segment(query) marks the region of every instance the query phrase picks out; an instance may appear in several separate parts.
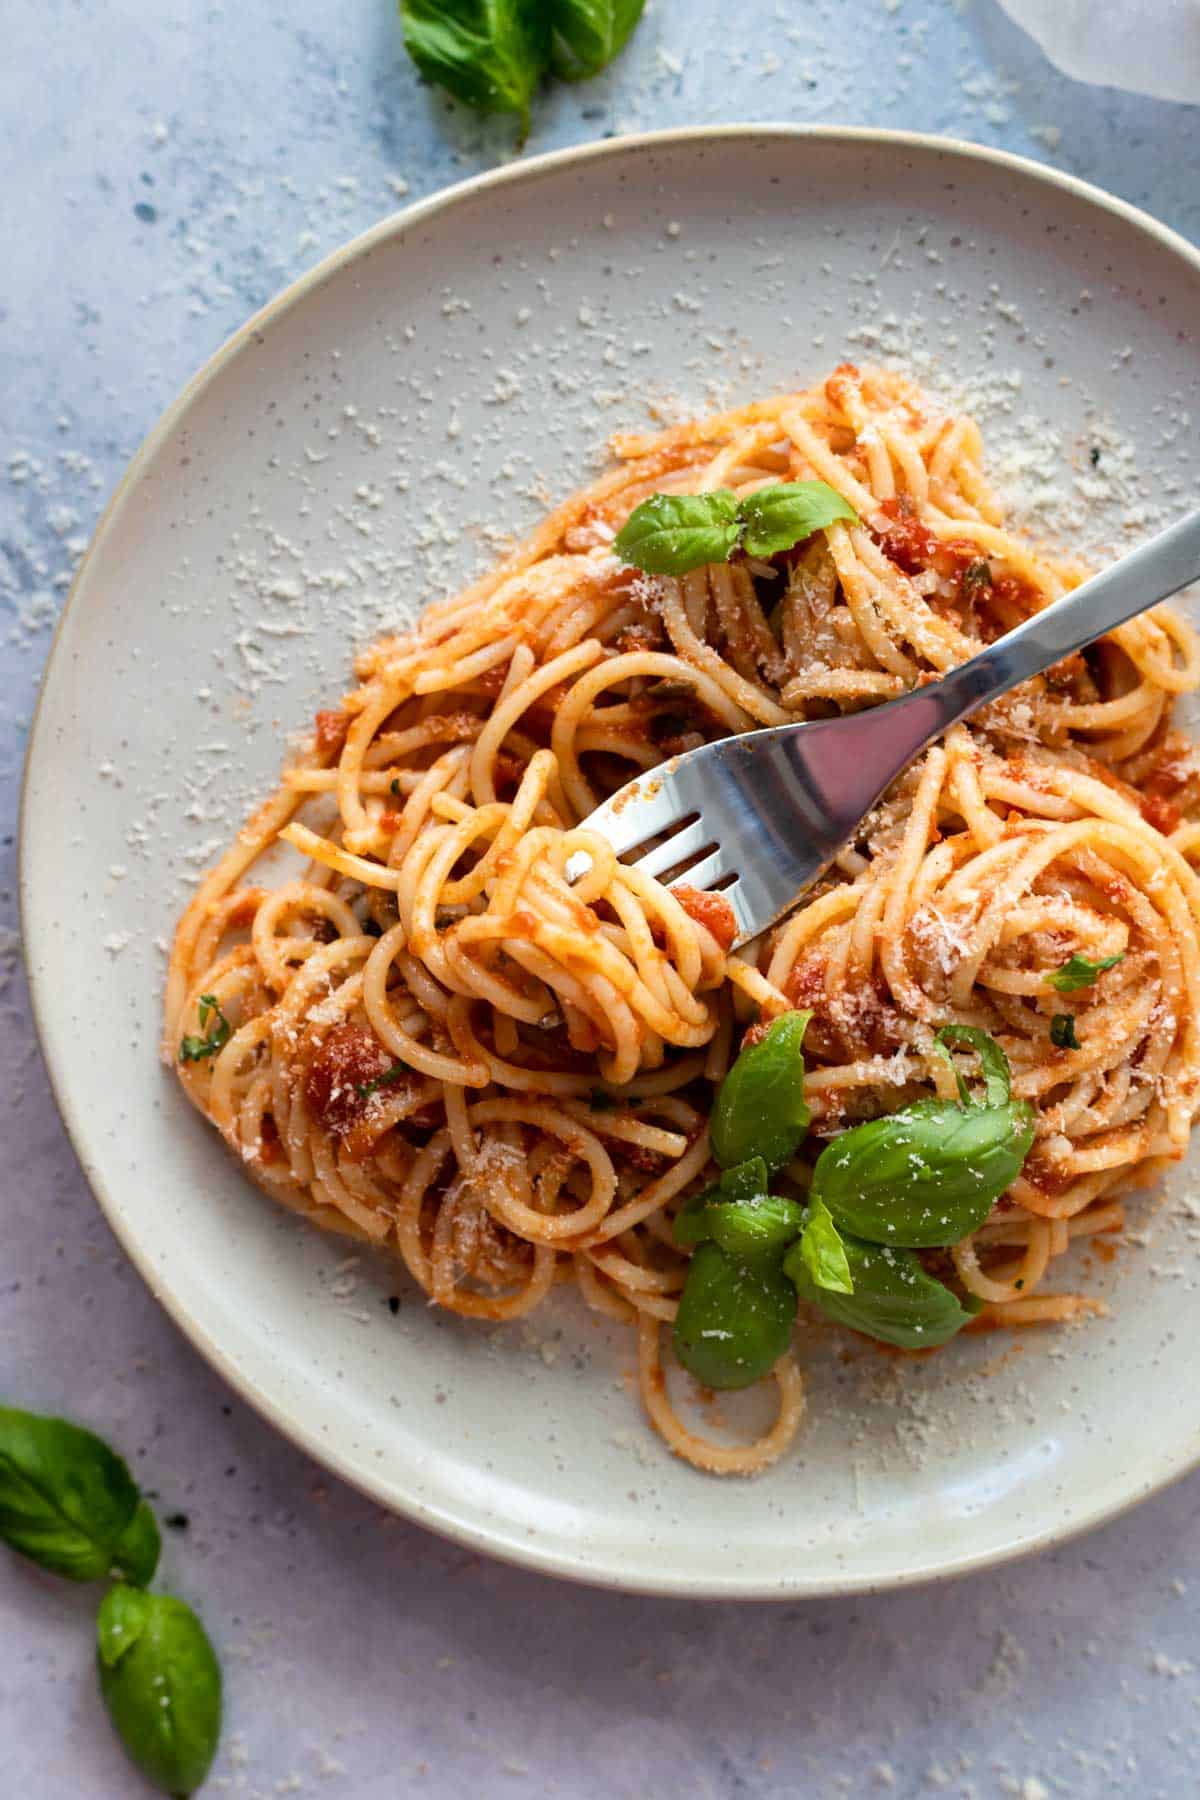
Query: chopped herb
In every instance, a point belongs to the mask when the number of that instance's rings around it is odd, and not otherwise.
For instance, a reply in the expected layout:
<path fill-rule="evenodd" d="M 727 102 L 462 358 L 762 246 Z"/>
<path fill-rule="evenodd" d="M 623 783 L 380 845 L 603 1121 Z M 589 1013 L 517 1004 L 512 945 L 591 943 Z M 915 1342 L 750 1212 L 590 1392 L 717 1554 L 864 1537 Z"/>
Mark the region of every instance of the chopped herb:
<path fill-rule="evenodd" d="M 1092 468 L 1097 467 L 1101 459 L 1101 452 L 1099 447 L 1094 445 L 1089 452 L 1089 458 Z"/>
<path fill-rule="evenodd" d="M 165 1516 L 164 1523 L 170 1529 L 178 1531 L 186 1531 L 190 1524 L 189 1516 L 183 1512 L 177 1512 Z"/>
<path fill-rule="evenodd" d="M 1024 1288 L 1024 1278 L 1017 1278 L 1013 1285 L 1018 1291 Z"/>
<path fill-rule="evenodd" d="M 398 1315 L 401 1305 L 400 1297 L 396 1295 L 392 1295 L 387 1298 L 387 1303 L 390 1313 L 394 1316 Z"/>
<path fill-rule="evenodd" d="M 180 1060 L 184 1062 L 197 1062 L 215 1054 L 228 1042 L 232 1032 L 232 1028 L 215 994 L 201 995 L 198 1003 L 199 1025 L 206 1035 L 184 1035 L 180 1049 Z"/>
<path fill-rule="evenodd" d="M 1120 952 L 1096 961 L 1076 952 L 1060 968 L 1046 977 L 1047 983 L 1061 993 L 1068 993 L 1093 985 L 1101 974 L 1122 962 L 1126 953 Z"/>
<path fill-rule="evenodd" d="M 588 1095 L 588 1104 L 593 1111 L 604 1112 L 614 1110 L 618 1104 L 616 1097 L 600 1088 L 593 1088 Z"/>
<path fill-rule="evenodd" d="M 1050 1038 L 1053 1045 L 1059 1049 L 1077 1050 L 1081 1048 L 1075 1029 L 1076 1022 L 1073 1014 L 1054 1014 L 1050 1028 Z"/>
<path fill-rule="evenodd" d="M 360 1100 L 365 1100 L 382 1087 L 394 1084 L 407 1070 L 407 1065 L 401 1061 L 397 1061 L 392 1068 L 370 1082 L 356 1084 L 356 1094 Z"/>
<path fill-rule="evenodd" d="M 990 589 L 993 585 L 990 565 L 985 559 L 978 559 L 968 564 L 963 572 L 961 580 L 961 592 L 964 600 L 971 601 L 977 598 L 983 589 Z"/>
<path fill-rule="evenodd" d="M 390 790 L 391 794 L 397 797 L 403 797 L 399 777 L 391 779 L 390 786 Z"/>

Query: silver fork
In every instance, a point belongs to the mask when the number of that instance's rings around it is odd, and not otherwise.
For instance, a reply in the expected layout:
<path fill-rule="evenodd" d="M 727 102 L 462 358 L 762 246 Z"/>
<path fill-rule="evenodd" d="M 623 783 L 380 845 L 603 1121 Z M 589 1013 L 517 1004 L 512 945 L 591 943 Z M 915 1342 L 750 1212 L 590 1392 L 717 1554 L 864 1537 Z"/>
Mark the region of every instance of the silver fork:
<path fill-rule="evenodd" d="M 774 923 L 828 866 L 887 788 L 915 757 L 952 725 L 1200 577 L 1200 511 L 1196 511 L 1089 580 L 938 681 L 873 709 L 828 720 L 766 728 L 698 747 L 636 778 L 592 813 L 580 827 L 606 837 L 618 854 L 649 875 L 671 877 L 699 889 L 719 888 L 738 921 L 735 948 Z M 581 851 L 567 864 L 568 879 L 575 879 L 590 863 Z"/>

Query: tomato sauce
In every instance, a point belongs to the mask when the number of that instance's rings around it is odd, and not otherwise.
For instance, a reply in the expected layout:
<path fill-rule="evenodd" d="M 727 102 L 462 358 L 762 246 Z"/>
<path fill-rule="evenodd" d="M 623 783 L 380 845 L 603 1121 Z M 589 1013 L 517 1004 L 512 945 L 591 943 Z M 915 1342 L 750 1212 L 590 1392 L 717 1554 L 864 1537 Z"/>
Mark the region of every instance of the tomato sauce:
<path fill-rule="evenodd" d="M 672 895 L 693 920 L 707 929 L 724 952 L 729 950 L 737 933 L 737 921 L 732 908 L 722 895 L 699 890 L 684 883 L 671 888 Z"/>

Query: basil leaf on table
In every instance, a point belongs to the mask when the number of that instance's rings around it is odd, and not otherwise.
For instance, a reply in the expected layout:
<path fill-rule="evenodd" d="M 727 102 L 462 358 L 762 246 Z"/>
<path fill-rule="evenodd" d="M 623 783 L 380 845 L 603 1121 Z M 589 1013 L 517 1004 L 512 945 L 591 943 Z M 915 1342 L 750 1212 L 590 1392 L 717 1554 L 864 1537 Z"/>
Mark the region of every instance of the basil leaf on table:
<path fill-rule="evenodd" d="M 422 75 L 474 108 L 484 112 L 510 112 L 519 115 L 522 137 L 529 135 L 531 98 L 549 61 L 550 41 L 548 13 L 542 0 L 401 0 L 400 7 L 405 45 Z"/>
<path fill-rule="evenodd" d="M 854 1287 L 844 1242 L 828 1208 L 820 1199 L 813 1199 L 810 1205 L 798 1247 L 800 1256 L 809 1276 L 817 1288 L 852 1295 Z"/>
<path fill-rule="evenodd" d="M 796 1312 L 796 1290 L 783 1272 L 778 1257 L 767 1266 L 745 1263 L 727 1255 L 716 1243 L 701 1243 L 691 1258 L 674 1325 L 674 1348 L 678 1361 L 704 1385 L 727 1391 L 748 1386 L 766 1375 L 789 1346 Z"/>
<path fill-rule="evenodd" d="M 1056 971 L 1046 976 L 1047 983 L 1060 993 L 1070 993 L 1093 985 L 1101 974 L 1114 967 L 1124 960 L 1126 953 L 1120 952 L 1095 961 L 1076 952 Z"/>
<path fill-rule="evenodd" d="M 92 1432 L 56 1417 L 44 1417 L 0 1406 L 0 1539 L 49 1571 L 80 1581 L 99 1579 L 117 1571 L 138 1584 L 149 1582 L 157 1565 L 160 1548 L 158 1527 L 125 1462 Z"/>
<path fill-rule="evenodd" d="M 626 563 L 653 574 L 678 576 L 694 568 L 726 560 L 738 543 L 739 531 L 736 496 L 730 491 L 722 489 L 702 494 L 656 494 L 636 507 L 614 540 L 614 552 Z"/>
<path fill-rule="evenodd" d="M 811 1115 L 804 1096 L 803 1040 L 812 1011 L 798 1011 L 781 1014 L 758 1042 L 741 1052 L 721 1084 L 711 1114 L 709 1132 L 713 1155 L 726 1170 L 755 1156 L 761 1156 L 771 1172 L 783 1167 L 792 1157 L 806 1133 Z"/>
<path fill-rule="evenodd" d="M 743 525 L 742 545 L 748 554 L 762 558 L 790 549 L 814 533 L 840 520 L 857 524 L 859 516 L 842 495 L 822 480 L 767 485 L 741 499 L 739 512 Z"/>
<path fill-rule="evenodd" d="M 866 1243 L 848 1235 L 843 1241 L 853 1293 L 837 1292 L 816 1283 L 803 1253 L 803 1240 L 789 1251 L 783 1266 L 801 1299 L 815 1304 L 830 1319 L 878 1340 L 908 1349 L 930 1348 L 947 1342 L 969 1321 L 971 1314 L 945 1285 L 927 1273 L 914 1251 Z"/>
<path fill-rule="evenodd" d="M 604 69 L 623 48 L 637 24 L 644 9 L 645 0 L 553 0 L 551 11 L 553 36 L 552 64 L 555 75 L 572 81 L 592 76 Z"/>
<path fill-rule="evenodd" d="M 203 1783 L 213 1760 L 220 1734 L 222 1705 L 220 1669 L 211 1643 L 193 1610 L 176 1598 L 118 1584 L 105 1595 L 97 1617 L 97 1665 L 101 1691 L 111 1719 L 129 1757 L 147 1777 L 169 1795 L 188 1796 Z"/>

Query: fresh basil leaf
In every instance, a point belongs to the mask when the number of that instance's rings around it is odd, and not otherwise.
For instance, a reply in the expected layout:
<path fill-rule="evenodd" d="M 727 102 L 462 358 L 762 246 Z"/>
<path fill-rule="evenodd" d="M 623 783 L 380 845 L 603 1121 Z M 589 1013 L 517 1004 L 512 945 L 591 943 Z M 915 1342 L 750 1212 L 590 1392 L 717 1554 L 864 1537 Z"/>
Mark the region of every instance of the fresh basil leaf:
<path fill-rule="evenodd" d="M 126 1581 L 138 1587 L 147 1586 L 156 1571 L 161 1551 L 161 1536 L 153 1510 L 145 1499 L 141 1499 L 127 1528 L 114 1546 L 113 1567 L 121 1573 Z"/>
<path fill-rule="evenodd" d="M 749 555 L 767 557 L 786 550 L 839 520 L 858 523 L 858 514 L 838 492 L 822 480 L 767 485 L 744 497 L 738 506 L 743 526 L 743 546 Z"/>
<path fill-rule="evenodd" d="M 522 139 L 529 134 L 531 97 L 548 64 L 550 48 L 549 17 L 543 0 L 400 0 L 405 46 L 422 75 L 474 108 L 484 112 L 511 112 L 519 115 Z"/>
<path fill-rule="evenodd" d="M 854 1287 L 844 1244 L 827 1206 L 818 1198 L 810 1203 L 799 1246 L 800 1255 L 812 1281 L 818 1288 L 852 1295 Z"/>
<path fill-rule="evenodd" d="M 121 1585 L 112 1588 L 101 1603 L 97 1621 L 97 1668 L 102 1695 L 115 1728 L 130 1759 L 167 1795 L 190 1796 L 204 1781 L 211 1766 L 220 1734 L 222 1705 L 220 1669 L 211 1644 L 195 1613 L 179 1599 Z"/>
<path fill-rule="evenodd" d="M 1051 1021 L 1049 1036 L 1052 1044 L 1057 1048 L 1071 1050 L 1079 1050 L 1081 1046 L 1077 1035 L 1075 1015 L 1068 1013 L 1054 1015 Z"/>
<path fill-rule="evenodd" d="M 878 1340 L 905 1348 L 929 1348 L 946 1342 L 967 1324 L 971 1314 L 945 1285 L 927 1273 L 914 1251 L 870 1244 L 847 1235 L 843 1241 L 853 1292 L 848 1295 L 816 1284 L 803 1253 L 803 1240 L 788 1252 L 784 1266 L 801 1299 L 816 1304 L 828 1318 Z"/>
<path fill-rule="evenodd" d="M 1010 1102 L 1003 1106 L 967 1106 L 932 1099 L 915 1102 L 897 1112 L 852 1128 L 830 1142 L 819 1156 L 813 1173 L 812 1196 L 826 1205 L 839 1230 L 871 1242 L 917 1248 L 953 1245 L 979 1228 L 1020 1171 L 1034 1139 L 1035 1115 L 1027 1101 Z"/>
<path fill-rule="evenodd" d="M 752 1265 L 728 1256 L 716 1243 L 701 1243 L 691 1258 L 674 1325 L 674 1348 L 679 1362 L 707 1387 L 724 1390 L 746 1387 L 767 1374 L 789 1345 L 796 1312 L 796 1291 L 782 1271 L 778 1257 L 769 1266 Z"/>
<path fill-rule="evenodd" d="M 812 1011 L 798 1011 L 781 1014 L 757 1043 L 742 1051 L 720 1086 L 710 1120 L 710 1141 L 715 1159 L 726 1170 L 755 1156 L 761 1156 L 771 1172 L 780 1169 L 791 1159 L 807 1131 L 811 1113 L 804 1097 L 803 1039 Z"/>
<path fill-rule="evenodd" d="M 222 1009 L 218 998 L 211 993 L 199 996 L 198 1007 L 199 1024 L 206 1035 L 184 1035 L 180 1049 L 180 1060 L 184 1062 L 197 1062 L 215 1054 L 228 1042 L 233 1029 Z"/>
<path fill-rule="evenodd" d="M 955 1074 L 962 1104 L 969 1104 L 969 1095 L 948 1048 L 958 1043 L 975 1050 L 979 1057 L 985 1084 L 985 1105 L 1001 1106 L 1008 1102 L 1011 1094 L 1011 1069 L 1003 1049 L 986 1031 L 970 1026 L 949 1023 L 941 1027 L 935 1035 L 934 1045 Z"/>
<path fill-rule="evenodd" d="M 690 1247 L 707 1240 L 711 1237 L 710 1212 L 711 1203 L 720 1199 L 721 1190 L 718 1184 L 714 1184 L 693 1195 L 682 1203 L 672 1219 L 672 1231 L 675 1242 L 681 1246 Z"/>
<path fill-rule="evenodd" d="M 673 1220 L 673 1234 L 676 1242 L 683 1246 L 691 1246 L 713 1238 L 712 1219 L 715 1206 L 723 1202 L 753 1199 L 767 1194 L 769 1178 L 765 1162 L 759 1157 L 754 1157 L 723 1172 L 718 1182 L 693 1195 L 681 1205 Z"/>
<path fill-rule="evenodd" d="M 636 507 L 614 540 L 614 552 L 624 562 L 650 573 L 677 576 L 704 565 L 726 561 L 738 543 L 739 531 L 736 496 L 724 489 L 702 494 L 656 494 Z"/>
<path fill-rule="evenodd" d="M 750 1198 L 713 1204 L 708 1208 L 709 1236 L 730 1257 L 753 1264 L 765 1258 L 777 1257 L 798 1235 L 803 1225 L 803 1208 L 793 1199 L 763 1193 Z"/>
<path fill-rule="evenodd" d="M 593 76 L 605 68 L 622 49 L 639 21 L 646 0 L 551 0 L 550 9 L 553 35 L 552 58 L 554 74 L 572 81 Z"/>
<path fill-rule="evenodd" d="M 731 1202 L 753 1200 L 767 1195 L 769 1185 L 769 1174 L 765 1160 L 761 1156 L 753 1155 L 742 1162 L 724 1169 L 719 1179 L 720 1200 Z"/>
<path fill-rule="evenodd" d="M 1057 970 L 1046 977 L 1047 983 L 1060 993 L 1069 993 L 1092 986 L 1101 974 L 1116 966 L 1125 959 L 1126 952 L 1120 952 L 1098 960 L 1093 960 L 1076 952 Z"/>
<path fill-rule="evenodd" d="M 158 1561 L 158 1531 L 125 1462 L 93 1433 L 61 1419 L 0 1406 L 0 1539 L 47 1570 L 77 1581 L 100 1579 L 119 1569 L 133 1581 L 148 1582 Z"/>

